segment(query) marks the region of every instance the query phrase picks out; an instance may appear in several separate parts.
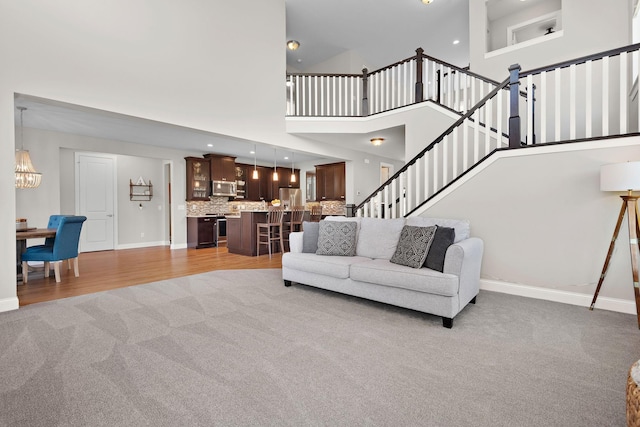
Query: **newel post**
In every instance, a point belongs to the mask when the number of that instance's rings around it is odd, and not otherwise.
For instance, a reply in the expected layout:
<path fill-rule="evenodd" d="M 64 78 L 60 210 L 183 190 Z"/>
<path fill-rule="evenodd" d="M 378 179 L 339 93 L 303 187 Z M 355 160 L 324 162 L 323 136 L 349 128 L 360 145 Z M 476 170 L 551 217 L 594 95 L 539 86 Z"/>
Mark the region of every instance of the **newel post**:
<path fill-rule="evenodd" d="M 423 55 L 424 51 L 421 47 L 416 50 L 416 72 L 415 95 L 415 103 L 421 102 L 424 100 L 423 95 Z"/>
<path fill-rule="evenodd" d="M 367 116 L 369 115 L 368 92 L 368 70 L 365 66 L 362 71 L 363 98 L 362 99 L 362 116 Z"/>
<path fill-rule="evenodd" d="M 519 148 L 521 143 L 521 121 L 519 113 L 519 73 L 521 69 L 520 64 L 514 64 L 509 67 L 510 77 L 510 102 L 509 131 L 509 148 Z"/>

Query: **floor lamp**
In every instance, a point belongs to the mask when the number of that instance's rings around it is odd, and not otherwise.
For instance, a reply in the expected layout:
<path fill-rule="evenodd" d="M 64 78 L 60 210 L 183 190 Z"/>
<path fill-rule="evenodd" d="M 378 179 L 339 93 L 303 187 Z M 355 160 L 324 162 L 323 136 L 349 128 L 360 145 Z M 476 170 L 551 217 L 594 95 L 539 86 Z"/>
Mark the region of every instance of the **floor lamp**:
<path fill-rule="evenodd" d="M 640 293 L 638 273 L 639 248 L 638 237 L 640 233 L 638 217 L 637 196 L 633 195 L 632 191 L 640 190 L 640 161 L 631 162 L 602 165 L 600 173 L 601 191 L 612 191 L 619 192 L 624 191 L 628 194 L 621 196 L 622 204 L 609 248 L 590 308 L 593 310 L 600 289 L 606 275 L 609 264 L 626 210 L 628 218 L 628 226 L 632 273 L 638 323 L 640 329 Z"/>

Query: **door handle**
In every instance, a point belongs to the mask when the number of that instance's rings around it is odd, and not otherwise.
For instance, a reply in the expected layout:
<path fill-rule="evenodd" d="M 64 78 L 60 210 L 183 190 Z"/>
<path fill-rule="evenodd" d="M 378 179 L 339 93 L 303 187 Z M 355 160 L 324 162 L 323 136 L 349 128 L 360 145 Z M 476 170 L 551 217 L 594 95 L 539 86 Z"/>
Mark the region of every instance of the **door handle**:
<path fill-rule="evenodd" d="M 113 217 L 113 214 L 107 214 L 107 217 Z"/>

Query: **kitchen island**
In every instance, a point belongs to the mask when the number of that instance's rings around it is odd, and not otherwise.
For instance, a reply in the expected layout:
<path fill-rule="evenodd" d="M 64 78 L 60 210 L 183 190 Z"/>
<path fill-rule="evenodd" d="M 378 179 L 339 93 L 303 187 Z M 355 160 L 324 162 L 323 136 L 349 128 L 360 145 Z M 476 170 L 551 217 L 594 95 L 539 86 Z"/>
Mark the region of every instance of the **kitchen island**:
<path fill-rule="evenodd" d="M 265 245 L 261 245 L 259 255 L 257 251 L 257 224 L 267 222 L 267 210 L 254 210 L 252 211 L 242 211 L 237 215 L 227 215 L 227 248 L 229 253 L 250 256 L 254 256 L 268 254 L 268 247 Z M 285 211 L 283 222 L 289 222 L 290 212 Z M 305 211 L 305 220 L 308 220 L 309 213 Z M 275 250 L 280 245 L 274 245 Z M 276 252 L 281 251 L 278 248 Z"/>

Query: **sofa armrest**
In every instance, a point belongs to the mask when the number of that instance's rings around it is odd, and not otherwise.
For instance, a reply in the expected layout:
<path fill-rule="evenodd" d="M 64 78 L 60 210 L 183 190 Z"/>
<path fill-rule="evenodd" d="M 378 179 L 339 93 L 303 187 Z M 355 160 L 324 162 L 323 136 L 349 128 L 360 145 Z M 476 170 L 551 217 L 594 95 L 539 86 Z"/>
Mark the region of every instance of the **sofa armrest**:
<path fill-rule="evenodd" d="M 290 252 L 299 253 L 301 253 L 303 249 L 303 233 L 302 231 L 300 232 L 291 232 L 289 235 L 289 242 Z"/>
<path fill-rule="evenodd" d="M 465 305 L 479 293 L 479 283 L 483 252 L 483 242 L 480 238 L 472 237 L 454 244 L 449 247 L 446 253 L 443 273 L 456 274 L 459 278 L 459 295 L 462 306 Z"/>

